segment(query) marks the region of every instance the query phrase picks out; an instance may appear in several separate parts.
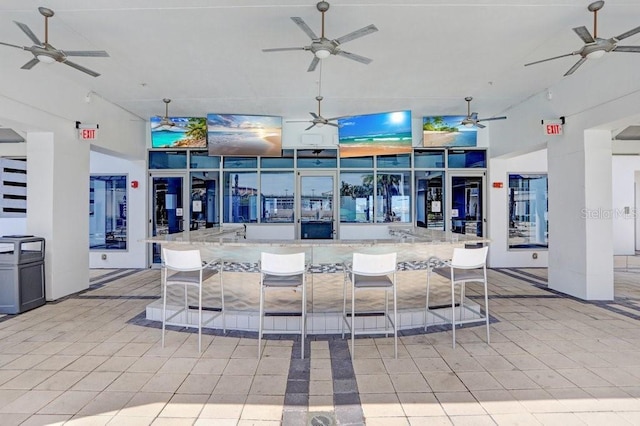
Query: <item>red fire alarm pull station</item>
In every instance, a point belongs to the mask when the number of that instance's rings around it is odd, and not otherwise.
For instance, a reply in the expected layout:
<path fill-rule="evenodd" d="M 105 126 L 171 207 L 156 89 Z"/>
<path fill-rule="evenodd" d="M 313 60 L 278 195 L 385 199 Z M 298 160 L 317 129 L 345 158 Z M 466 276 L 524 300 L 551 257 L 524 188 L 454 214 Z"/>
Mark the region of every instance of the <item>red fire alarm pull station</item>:
<path fill-rule="evenodd" d="M 503 188 L 503 182 L 493 182 L 493 188 Z"/>
<path fill-rule="evenodd" d="M 131 187 L 135 189 L 138 188 L 139 184 L 137 180 L 133 180 L 132 182 L 131 180 Z"/>

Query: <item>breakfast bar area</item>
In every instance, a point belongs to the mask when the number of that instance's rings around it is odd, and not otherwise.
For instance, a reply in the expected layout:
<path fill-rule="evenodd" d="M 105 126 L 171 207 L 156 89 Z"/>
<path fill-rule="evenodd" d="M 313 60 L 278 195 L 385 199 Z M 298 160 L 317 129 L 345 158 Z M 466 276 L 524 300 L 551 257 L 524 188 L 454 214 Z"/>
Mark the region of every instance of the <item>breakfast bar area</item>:
<path fill-rule="evenodd" d="M 410 227 L 390 227 L 388 238 L 371 240 L 258 240 L 246 239 L 243 227 L 236 227 L 204 229 L 149 238 L 146 242 L 177 250 L 199 249 L 203 262 L 216 259 L 221 263 L 224 292 L 225 330 L 257 331 L 259 324 L 260 273 L 258 261 L 262 252 L 281 254 L 305 253 L 306 264 L 307 334 L 330 334 L 342 332 L 343 293 L 345 280 L 344 265 L 351 261 L 353 253 L 378 254 L 397 253 L 397 289 L 398 329 L 403 331 L 442 323 L 438 317 L 426 312 L 426 283 L 428 265 L 437 266 L 437 259 L 450 259 L 455 247 L 476 247 L 488 241 L 471 235 L 455 234 Z M 300 297 L 291 296 L 288 292 L 276 292 L 269 297 L 265 327 L 271 330 L 280 330 L 284 333 L 299 330 Z M 358 296 L 358 309 L 366 313 L 355 318 L 357 328 L 376 330 L 384 326 L 384 306 L 376 294 Z M 433 277 L 430 301 L 430 311 L 436 309 L 442 316 L 451 317 L 451 297 L 447 279 Z M 209 317 L 220 313 L 220 289 L 215 278 L 203 284 L 203 324 Z M 162 321 L 162 300 L 157 300 L 147 305 L 146 316 L 149 320 Z M 181 294 L 168 294 L 167 315 L 179 309 Z M 223 317 L 216 317 L 209 325 L 215 329 L 223 329 Z M 184 322 L 193 323 L 197 320 L 196 310 L 192 309 Z M 471 309 L 464 309 L 461 319 L 471 319 L 475 315 Z M 478 308 L 472 299 L 465 303 L 465 308 Z"/>

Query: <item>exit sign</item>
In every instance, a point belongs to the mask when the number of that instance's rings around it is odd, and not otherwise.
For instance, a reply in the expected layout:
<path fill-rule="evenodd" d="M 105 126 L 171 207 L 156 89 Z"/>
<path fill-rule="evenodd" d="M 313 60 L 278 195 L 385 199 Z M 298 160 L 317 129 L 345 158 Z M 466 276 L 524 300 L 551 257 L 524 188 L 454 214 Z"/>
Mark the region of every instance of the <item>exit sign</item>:
<path fill-rule="evenodd" d="M 87 129 L 78 129 L 78 136 L 80 140 L 87 140 L 91 141 L 97 139 L 98 133 L 97 129 L 85 128 Z"/>
<path fill-rule="evenodd" d="M 560 120 L 560 122 L 554 121 L 543 121 L 542 123 L 544 135 L 562 135 L 563 133 L 563 124 Z"/>

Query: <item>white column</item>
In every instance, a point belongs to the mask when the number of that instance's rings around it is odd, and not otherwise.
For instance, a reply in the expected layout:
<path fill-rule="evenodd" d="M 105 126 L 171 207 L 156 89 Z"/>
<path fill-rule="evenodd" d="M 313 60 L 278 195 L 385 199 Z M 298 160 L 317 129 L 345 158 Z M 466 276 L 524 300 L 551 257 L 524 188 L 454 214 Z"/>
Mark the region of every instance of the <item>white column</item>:
<path fill-rule="evenodd" d="M 549 288 L 587 300 L 612 300 L 614 295 L 613 278 L 612 181 L 611 150 L 611 133 L 607 130 L 586 130 L 572 133 L 554 143 L 548 143 L 549 197 Z"/>
<path fill-rule="evenodd" d="M 73 130 L 55 133 L 47 132 L 33 132 L 27 134 L 27 230 L 29 234 L 46 238 L 45 268 L 46 274 L 46 300 L 54 300 L 87 288 L 89 284 L 88 221 L 89 203 L 89 145 L 76 139 L 73 131 Z"/>

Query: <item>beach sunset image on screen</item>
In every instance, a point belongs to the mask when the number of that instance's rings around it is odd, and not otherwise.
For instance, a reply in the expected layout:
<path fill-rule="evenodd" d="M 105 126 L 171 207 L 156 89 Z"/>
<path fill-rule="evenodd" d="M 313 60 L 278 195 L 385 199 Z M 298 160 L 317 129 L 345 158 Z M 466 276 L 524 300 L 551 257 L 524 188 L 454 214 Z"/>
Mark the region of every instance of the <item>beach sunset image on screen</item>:
<path fill-rule="evenodd" d="M 243 156 L 250 155 L 274 157 L 280 157 L 282 153 L 282 118 L 273 116 L 245 115 L 233 114 L 207 114 L 207 127 L 208 131 L 207 144 L 209 155 Z"/>
<path fill-rule="evenodd" d="M 340 157 L 352 157 L 408 153 L 412 152 L 412 133 L 411 110 L 352 116 L 338 120 L 339 128 L 338 132 Z"/>

